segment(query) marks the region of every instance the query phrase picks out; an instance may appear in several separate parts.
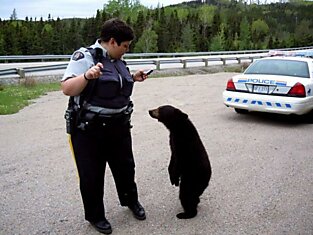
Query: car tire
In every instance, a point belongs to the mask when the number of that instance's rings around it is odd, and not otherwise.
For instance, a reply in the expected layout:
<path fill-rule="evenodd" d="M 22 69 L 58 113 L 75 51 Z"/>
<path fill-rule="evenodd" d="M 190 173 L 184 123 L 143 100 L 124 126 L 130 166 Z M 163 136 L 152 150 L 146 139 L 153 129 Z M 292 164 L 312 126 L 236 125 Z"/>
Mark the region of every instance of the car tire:
<path fill-rule="evenodd" d="M 236 113 L 241 114 L 246 114 L 250 111 L 244 109 L 234 108 Z"/>

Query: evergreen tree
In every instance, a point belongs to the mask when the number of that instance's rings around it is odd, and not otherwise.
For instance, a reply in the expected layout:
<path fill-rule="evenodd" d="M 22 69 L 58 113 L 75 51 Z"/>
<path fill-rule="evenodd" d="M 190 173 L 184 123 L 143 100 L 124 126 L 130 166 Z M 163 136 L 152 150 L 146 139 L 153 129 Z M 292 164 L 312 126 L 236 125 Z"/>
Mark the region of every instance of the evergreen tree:
<path fill-rule="evenodd" d="M 169 47 L 170 37 L 170 32 L 168 31 L 166 17 L 164 8 L 162 7 L 160 11 L 160 14 L 158 20 L 159 23 L 157 27 L 156 32 L 158 36 L 158 41 L 157 45 L 159 50 L 159 52 L 167 52 Z"/>
<path fill-rule="evenodd" d="M 13 24 L 13 22 L 10 22 L 6 25 L 8 26 L 4 28 L 3 38 L 6 51 L 7 52 L 4 54 L 10 55 L 19 55 L 20 53 L 19 45 L 17 35 L 18 28 L 17 30 L 16 28 L 18 24 Z"/>
<path fill-rule="evenodd" d="M 98 22 L 95 24 L 95 28 L 93 30 L 97 31 L 95 32 L 99 32 L 101 31 L 102 23 L 102 15 L 100 11 L 101 10 L 97 10 L 95 20 L 95 22 Z"/>
<path fill-rule="evenodd" d="M 51 40 L 53 47 L 51 54 L 55 54 L 57 55 L 61 54 L 65 54 L 65 23 L 62 21 L 61 21 L 59 17 L 58 17 L 56 21 L 53 20 L 52 22 L 53 32 Z"/>
<path fill-rule="evenodd" d="M 246 17 L 244 17 L 241 22 L 240 24 L 239 41 L 239 50 L 246 50 L 250 48 L 251 48 L 250 30 L 249 22 L 248 21 Z"/>
<path fill-rule="evenodd" d="M 0 55 L 5 55 L 6 54 L 6 50 L 5 45 L 4 36 L 2 32 L 0 30 Z"/>
<path fill-rule="evenodd" d="M 17 15 L 15 7 L 10 17 L 10 20 L 17 20 L 17 18 L 18 20 Z"/>
<path fill-rule="evenodd" d="M 220 14 L 220 10 L 219 9 L 215 11 L 214 14 L 212 24 L 212 29 L 211 33 L 212 37 L 213 37 L 219 33 L 221 24 Z"/>
<path fill-rule="evenodd" d="M 134 50 L 134 52 L 139 53 L 154 53 L 158 51 L 157 45 L 157 41 L 158 37 L 155 31 L 149 29 L 144 31 L 136 44 Z"/>
<path fill-rule="evenodd" d="M 181 49 L 179 49 L 183 52 L 192 52 L 196 51 L 196 46 L 194 38 L 195 38 L 195 33 L 193 29 L 191 27 L 189 23 L 188 23 L 183 27 L 181 37 Z"/>
<path fill-rule="evenodd" d="M 95 18 L 91 18 L 87 20 L 82 27 L 82 34 L 81 34 L 84 40 L 83 41 L 83 45 L 90 45 L 96 41 L 99 37 L 99 33 L 101 32 L 95 30 L 97 27 L 98 22 L 96 22 Z"/>
<path fill-rule="evenodd" d="M 218 34 L 213 37 L 211 42 L 210 45 L 209 50 L 212 51 L 224 51 L 225 49 L 224 45 L 225 45 L 224 29 L 224 25 L 223 27 L 222 25 L 221 30 Z"/>
<path fill-rule="evenodd" d="M 24 22 L 23 22 L 20 28 L 20 31 L 18 37 L 24 39 L 22 40 L 18 40 L 19 45 L 21 52 L 22 55 L 28 55 L 32 54 L 31 51 L 32 44 L 33 42 L 33 38 L 29 31 L 28 25 L 29 25 L 27 21 L 26 21 Z"/>
<path fill-rule="evenodd" d="M 313 28 L 312 21 L 304 20 L 302 20 L 298 26 L 295 31 L 295 42 L 296 46 L 308 46 L 313 45 Z"/>
<path fill-rule="evenodd" d="M 146 21 L 143 11 L 139 11 L 136 23 L 135 22 L 136 27 L 134 27 L 134 31 L 137 39 L 140 38 L 146 27 Z"/>
<path fill-rule="evenodd" d="M 42 29 L 41 33 L 42 45 L 43 49 L 42 54 L 50 54 L 53 50 L 54 44 L 53 46 L 52 41 L 53 29 L 51 25 L 52 24 L 46 23 Z"/>
<path fill-rule="evenodd" d="M 264 49 L 262 48 L 266 45 L 267 47 L 267 43 L 265 41 L 266 36 L 269 31 L 269 27 L 268 26 L 264 20 L 259 19 L 252 22 L 251 30 L 252 34 L 252 40 L 254 44 L 255 49 Z"/>
<path fill-rule="evenodd" d="M 179 51 L 181 40 L 180 41 L 181 36 L 182 28 L 180 21 L 178 20 L 177 11 L 174 10 L 171 14 L 169 18 L 168 25 L 167 23 L 168 28 L 168 32 L 171 32 L 168 34 L 169 38 L 169 46 L 166 51 L 167 52 L 175 52 Z"/>

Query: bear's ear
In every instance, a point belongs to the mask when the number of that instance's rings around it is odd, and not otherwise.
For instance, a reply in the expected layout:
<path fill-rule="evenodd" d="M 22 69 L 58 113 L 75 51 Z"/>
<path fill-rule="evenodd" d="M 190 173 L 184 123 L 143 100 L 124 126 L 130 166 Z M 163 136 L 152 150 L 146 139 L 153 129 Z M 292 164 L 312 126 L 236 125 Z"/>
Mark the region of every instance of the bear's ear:
<path fill-rule="evenodd" d="M 186 113 L 182 113 L 184 119 L 188 119 L 188 115 Z"/>
<path fill-rule="evenodd" d="M 183 119 L 187 119 L 188 117 L 188 115 L 180 110 L 179 109 L 175 110 L 177 111 L 179 117 Z"/>

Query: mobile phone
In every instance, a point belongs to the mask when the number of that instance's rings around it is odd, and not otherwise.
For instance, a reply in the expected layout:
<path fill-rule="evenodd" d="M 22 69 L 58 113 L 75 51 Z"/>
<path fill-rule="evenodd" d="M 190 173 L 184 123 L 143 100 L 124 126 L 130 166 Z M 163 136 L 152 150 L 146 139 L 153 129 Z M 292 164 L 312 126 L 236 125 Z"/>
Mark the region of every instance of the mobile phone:
<path fill-rule="evenodd" d="M 150 75 L 153 71 L 153 69 L 149 70 L 148 70 L 144 72 L 146 76 L 147 75 Z"/>

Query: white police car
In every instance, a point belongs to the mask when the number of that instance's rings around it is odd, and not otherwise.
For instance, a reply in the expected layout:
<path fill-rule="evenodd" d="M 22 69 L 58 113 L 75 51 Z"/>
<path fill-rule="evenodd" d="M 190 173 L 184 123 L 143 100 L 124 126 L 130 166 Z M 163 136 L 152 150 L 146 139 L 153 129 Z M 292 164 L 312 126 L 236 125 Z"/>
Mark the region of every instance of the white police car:
<path fill-rule="evenodd" d="M 234 76 L 232 79 L 228 80 L 226 89 L 223 93 L 224 104 L 228 107 L 234 108 L 237 113 L 246 113 L 250 111 L 255 111 L 284 114 L 295 114 L 300 115 L 308 113 L 313 109 L 313 59 L 306 57 L 278 56 L 280 57 L 271 57 L 255 60 L 242 74 Z"/>

